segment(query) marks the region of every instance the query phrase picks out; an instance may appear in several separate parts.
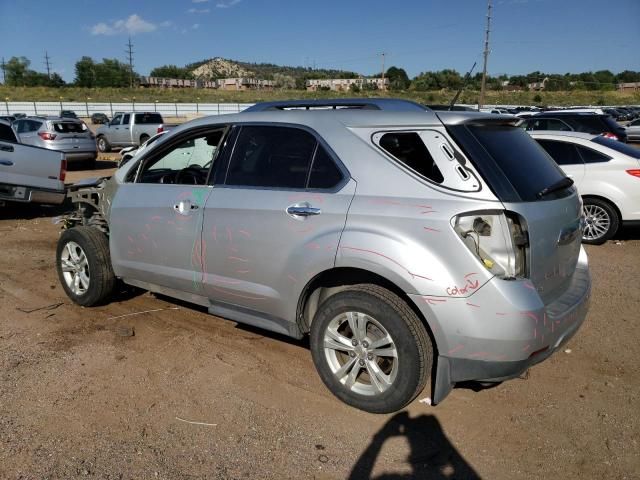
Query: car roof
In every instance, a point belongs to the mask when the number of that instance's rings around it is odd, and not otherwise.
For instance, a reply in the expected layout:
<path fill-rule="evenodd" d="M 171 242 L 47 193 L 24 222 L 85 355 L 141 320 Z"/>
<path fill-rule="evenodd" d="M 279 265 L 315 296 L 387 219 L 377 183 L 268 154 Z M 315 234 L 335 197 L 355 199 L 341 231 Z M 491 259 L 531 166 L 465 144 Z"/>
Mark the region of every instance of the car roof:
<path fill-rule="evenodd" d="M 261 102 L 254 105 L 243 111 L 243 113 L 295 109 L 347 109 L 397 111 L 424 111 L 429 110 L 425 106 L 413 101 L 409 100 L 393 98 L 343 98 L 341 99 L 303 100 L 291 100 L 267 102 Z"/>

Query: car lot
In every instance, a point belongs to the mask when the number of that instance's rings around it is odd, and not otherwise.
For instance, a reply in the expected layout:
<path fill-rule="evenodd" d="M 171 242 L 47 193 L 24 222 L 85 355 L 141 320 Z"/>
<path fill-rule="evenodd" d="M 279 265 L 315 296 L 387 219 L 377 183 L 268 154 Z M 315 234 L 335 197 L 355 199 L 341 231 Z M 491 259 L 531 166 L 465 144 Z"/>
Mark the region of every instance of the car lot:
<path fill-rule="evenodd" d="M 434 408 L 420 402 L 430 395 L 427 390 L 403 412 L 395 415 L 371 415 L 343 405 L 328 392 L 314 371 L 307 344 L 212 317 L 196 307 L 137 291 L 121 291 L 116 302 L 90 310 L 71 305 L 58 283 L 54 268 L 55 245 L 60 231 L 50 220 L 63 210 L 32 205 L 0 210 L 4 250 L 0 266 L 0 477 L 29 478 L 92 476 L 99 478 L 235 478 L 260 476 L 266 478 L 353 478 L 411 478 L 538 478 L 556 475 L 565 478 L 636 478 L 640 465 L 638 458 L 640 379 L 636 363 L 640 348 L 637 313 L 640 308 L 637 259 L 640 252 L 640 231 L 625 229 L 604 246 L 587 248 L 594 280 L 591 310 L 585 324 L 564 350 L 530 371 L 529 377 L 475 393 L 471 388 L 456 388 L 445 403 Z M 67 181 L 110 173 L 114 165 L 102 159 L 94 171 L 69 171 Z"/>

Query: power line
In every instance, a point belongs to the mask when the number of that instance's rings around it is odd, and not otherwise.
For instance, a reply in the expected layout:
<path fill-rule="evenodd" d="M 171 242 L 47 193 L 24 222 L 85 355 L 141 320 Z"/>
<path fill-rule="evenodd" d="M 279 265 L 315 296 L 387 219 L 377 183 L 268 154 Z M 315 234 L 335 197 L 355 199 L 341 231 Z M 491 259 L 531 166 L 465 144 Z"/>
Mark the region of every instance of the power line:
<path fill-rule="evenodd" d="M 50 80 L 51 77 L 50 70 L 51 65 L 50 64 L 50 58 L 47 51 L 45 51 L 45 63 L 47 72 L 47 76 Z"/>
<path fill-rule="evenodd" d="M 485 93 L 486 87 L 487 65 L 489 53 L 489 41 L 491 22 L 491 13 L 492 7 L 491 0 L 488 0 L 487 5 L 487 22 L 485 34 L 485 38 L 483 56 L 484 56 L 483 67 L 480 96 L 479 97 L 479 108 L 483 106 L 484 102 Z"/>
<path fill-rule="evenodd" d="M 126 53 L 128 54 L 128 58 L 130 74 L 130 87 L 133 88 L 134 84 L 133 63 L 133 45 L 131 41 L 131 37 L 129 37 L 127 45 L 127 49 Z"/>

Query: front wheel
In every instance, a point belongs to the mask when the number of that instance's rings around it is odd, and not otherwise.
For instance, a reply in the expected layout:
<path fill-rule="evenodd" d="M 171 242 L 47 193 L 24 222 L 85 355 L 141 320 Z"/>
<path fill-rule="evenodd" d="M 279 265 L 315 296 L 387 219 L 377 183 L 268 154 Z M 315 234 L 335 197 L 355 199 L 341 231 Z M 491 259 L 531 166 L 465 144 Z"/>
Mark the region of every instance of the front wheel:
<path fill-rule="evenodd" d="M 430 339 L 421 321 L 403 300 L 388 290 L 375 285 L 362 284 L 351 287 L 330 297 L 320 306 L 311 326 L 311 351 L 314 363 L 322 380 L 332 393 L 347 404 L 372 413 L 390 413 L 403 408 L 419 394 L 426 384 L 431 370 L 433 351 Z"/>
<path fill-rule="evenodd" d="M 74 303 L 84 306 L 92 306 L 101 304 L 109 297 L 115 287 L 115 277 L 111 263 L 108 240 L 105 234 L 92 227 L 81 226 L 68 229 L 63 232 L 59 240 L 56 252 L 56 265 L 59 279 L 66 294 Z"/>
<path fill-rule="evenodd" d="M 587 198 L 583 198 L 583 210 L 585 217 L 585 227 L 583 233 L 583 243 L 599 245 L 604 243 L 615 235 L 619 227 L 620 221 L 619 216 L 614 206 L 608 202 L 597 198 Z"/>

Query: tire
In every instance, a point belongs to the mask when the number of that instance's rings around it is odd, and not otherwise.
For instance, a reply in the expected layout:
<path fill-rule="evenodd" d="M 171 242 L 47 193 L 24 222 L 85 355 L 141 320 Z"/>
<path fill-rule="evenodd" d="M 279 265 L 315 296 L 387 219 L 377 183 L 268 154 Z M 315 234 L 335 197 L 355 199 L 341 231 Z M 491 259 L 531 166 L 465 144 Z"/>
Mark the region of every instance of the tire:
<path fill-rule="evenodd" d="M 111 146 L 110 144 L 104 135 L 101 135 L 97 137 L 96 141 L 98 150 L 103 153 L 107 153 L 111 151 Z"/>
<path fill-rule="evenodd" d="M 343 402 L 362 410 L 373 413 L 390 413 L 401 409 L 413 400 L 424 388 L 430 376 L 433 358 L 433 348 L 425 327 L 415 313 L 401 298 L 384 288 L 369 284 L 359 284 L 329 297 L 319 308 L 311 325 L 310 344 L 313 361 L 322 380 L 330 391 Z M 364 326 L 363 333 L 355 334 L 350 325 L 356 325 Z M 388 336 L 392 341 L 383 341 Z M 376 350 L 384 355 L 375 355 Z M 372 370 L 377 375 L 369 375 Z"/>
<path fill-rule="evenodd" d="M 56 252 L 56 266 L 59 279 L 65 292 L 74 303 L 87 307 L 103 304 L 113 292 L 116 280 L 111 263 L 108 239 L 105 234 L 93 227 L 79 226 L 64 231 L 59 239 Z"/>
<path fill-rule="evenodd" d="M 149 135 L 145 134 L 144 134 L 140 136 L 140 145 L 142 145 L 144 143 L 150 138 Z"/>
<path fill-rule="evenodd" d="M 582 243 L 589 244 L 599 245 L 604 243 L 615 235 L 620 225 L 620 217 L 615 207 L 607 201 L 596 198 L 587 197 L 583 199 L 583 209 L 585 216 L 586 224 L 583 234 Z"/>

